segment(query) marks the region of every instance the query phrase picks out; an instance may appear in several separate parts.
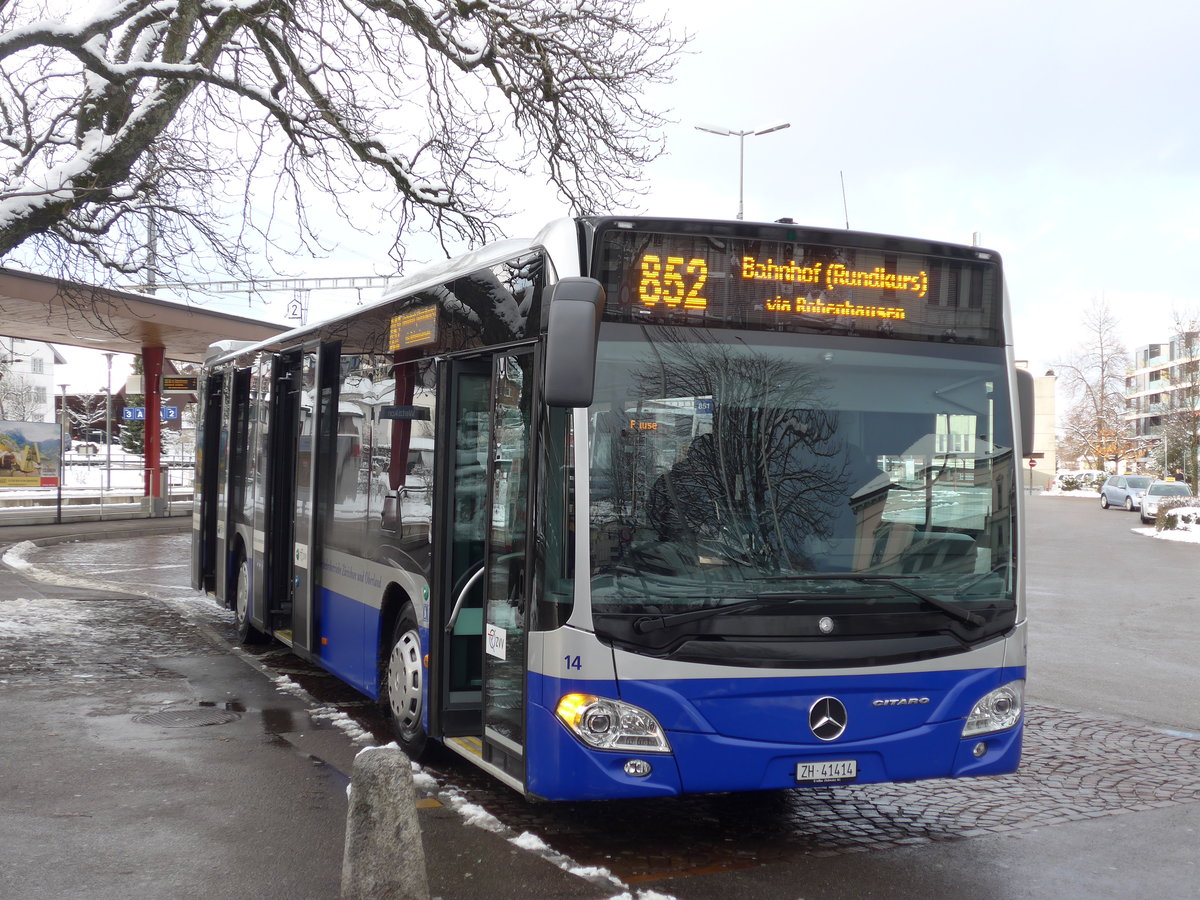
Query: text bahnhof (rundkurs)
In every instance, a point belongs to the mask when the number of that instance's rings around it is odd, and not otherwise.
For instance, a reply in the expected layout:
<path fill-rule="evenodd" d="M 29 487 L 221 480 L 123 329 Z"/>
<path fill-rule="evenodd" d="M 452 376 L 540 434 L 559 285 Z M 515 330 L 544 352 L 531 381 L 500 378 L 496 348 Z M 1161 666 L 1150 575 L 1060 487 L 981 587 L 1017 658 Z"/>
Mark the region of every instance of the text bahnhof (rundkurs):
<path fill-rule="evenodd" d="M 909 293 L 923 299 L 928 291 L 929 275 L 923 270 L 913 274 L 890 272 L 881 267 L 858 271 L 839 263 L 800 265 L 793 261 L 780 264 L 769 258 L 763 263 L 753 256 L 743 256 L 740 277 L 747 281 L 766 281 L 785 284 L 809 285 L 832 291 L 846 287 Z M 708 307 L 703 291 L 708 279 L 709 268 L 706 259 L 645 254 L 640 261 L 639 301 L 644 305 L 703 310 Z M 828 302 L 779 296 L 765 301 L 765 309 L 770 312 L 869 318 L 905 319 L 905 310 L 898 307 L 855 304 L 849 301 Z"/>

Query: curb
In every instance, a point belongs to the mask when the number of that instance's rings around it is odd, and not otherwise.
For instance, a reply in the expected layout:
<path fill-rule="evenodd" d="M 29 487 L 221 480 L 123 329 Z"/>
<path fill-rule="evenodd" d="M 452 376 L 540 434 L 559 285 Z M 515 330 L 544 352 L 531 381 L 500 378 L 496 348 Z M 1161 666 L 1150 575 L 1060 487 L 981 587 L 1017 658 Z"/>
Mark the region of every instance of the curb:
<path fill-rule="evenodd" d="M 29 542 L 41 547 L 68 542 L 114 539 L 144 535 L 183 533 L 191 529 L 192 517 L 174 516 L 175 517 L 99 520 L 69 524 L 0 525 L 0 548 L 6 548 L 20 543 Z"/>

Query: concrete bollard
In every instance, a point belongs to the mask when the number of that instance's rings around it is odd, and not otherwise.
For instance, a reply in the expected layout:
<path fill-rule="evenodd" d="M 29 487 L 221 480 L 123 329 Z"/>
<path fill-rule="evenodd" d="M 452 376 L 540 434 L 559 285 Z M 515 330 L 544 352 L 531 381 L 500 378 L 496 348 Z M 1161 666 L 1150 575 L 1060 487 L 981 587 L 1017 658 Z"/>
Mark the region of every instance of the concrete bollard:
<path fill-rule="evenodd" d="M 402 900 L 429 900 L 429 892 L 420 827 L 417 820 L 416 799 L 410 761 L 399 748 L 391 747 L 370 748 L 359 753 L 354 762 L 348 812 L 341 889 L 342 900 L 373 900 L 377 898 L 398 898 Z"/>

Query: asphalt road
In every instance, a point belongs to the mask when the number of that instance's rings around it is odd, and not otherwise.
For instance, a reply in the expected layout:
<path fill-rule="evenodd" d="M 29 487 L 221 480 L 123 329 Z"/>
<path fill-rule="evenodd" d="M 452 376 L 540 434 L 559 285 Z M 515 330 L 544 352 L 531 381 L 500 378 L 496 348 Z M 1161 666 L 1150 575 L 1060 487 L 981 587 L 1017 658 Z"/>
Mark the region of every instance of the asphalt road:
<path fill-rule="evenodd" d="M 1193 898 L 1200 892 L 1200 705 L 1193 696 L 1199 679 L 1200 615 L 1195 574 L 1200 571 L 1200 545 L 1158 541 L 1134 532 L 1142 526 L 1134 514 L 1101 511 L 1097 501 L 1033 496 L 1028 507 L 1030 626 L 1029 726 L 1022 772 L 1005 778 L 838 788 L 759 795 L 696 797 L 649 803 L 531 804 L 452 757 L 426 768 L 437 780 L 436 796 L 461 798 L 490 812 L 509 834 L 531 833 L 576 865 L 601 867 L 615 873 L 637 900 L 714 900 L 753 895 L 759 898 L 1042 898 Z M 343 710 L 379 738 L 379 722 L 371 709 L 328 678 L 276 648 L 257 659 L 302 684 L 323 704 Z M 112 581 L 124 567 L 113 555 L 63 546 L 43 550 L 36 558 L 49 566 Z M 123 551 L 146 565 L 128 576 L 176 597 L 180 559 L 152 559 L 153 539 Z M 458 888 L 443 897 L 502 896 L 484 882 L 468 894 L 467 881 L 489 877 L 489 862 L 455 859 Z M 553 896 L 608 896 L 584 881 Z M 304 754 L 323 760 L 325 750 L 304 744 Z M 313 880 L 314 892 L 294 891 L 291 896 L 326 896 Z M 329 862 L 307 858 L 303 864 L 328 868 Z M 552 896 L 532 889 L 516 896 Z"/>
<path fill-rule="evenodd" d="M 1101 510 L 1098 500 L 1034 495 L 1027 509 L 1028 558 L 1027 582 L 1030 628 L 1028 697 L 1032 701 L 1200 733 L 1200 545 L 1147 538 L 1137 514 L 1115 509 Z"/>

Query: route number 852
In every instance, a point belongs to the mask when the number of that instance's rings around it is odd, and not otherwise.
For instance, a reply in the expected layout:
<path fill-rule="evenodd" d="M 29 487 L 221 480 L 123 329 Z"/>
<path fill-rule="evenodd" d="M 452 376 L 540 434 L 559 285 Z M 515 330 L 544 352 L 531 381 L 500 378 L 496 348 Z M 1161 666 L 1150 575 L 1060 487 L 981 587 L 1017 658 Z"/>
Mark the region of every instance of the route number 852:
<path fill-rule="evenodd" d="M 693 310 L 704 310 L 707 306 L 707 299 L 702 293 L 708 277 L 707 261 L 696 257 L 687 262 L 683 257 L 667 256 L 665 262 L 659 255 L 647 254 L 641 258 L 641 278 L 639 284 L 639 299 L 645 306 L 655 306 L 661 303 L 670 308 L 683 308 Z"/>

